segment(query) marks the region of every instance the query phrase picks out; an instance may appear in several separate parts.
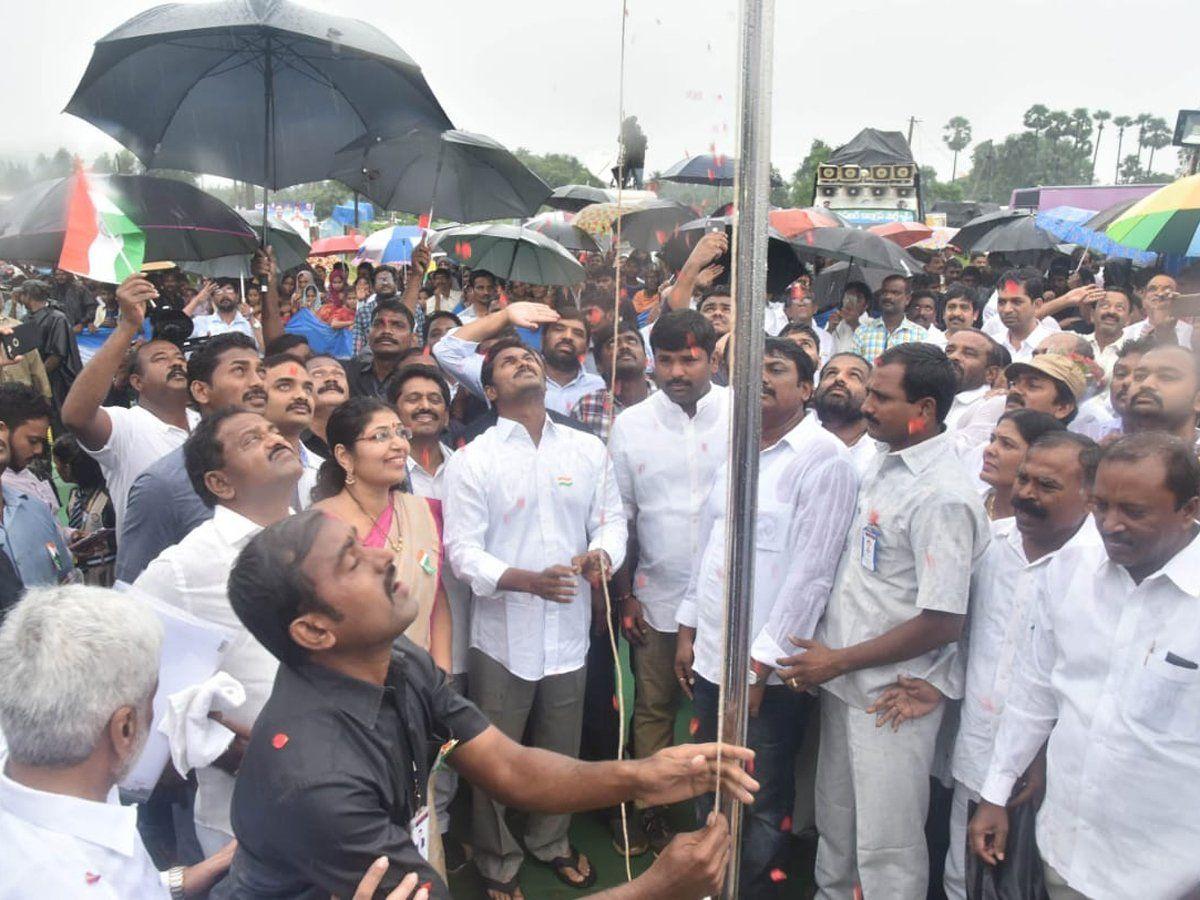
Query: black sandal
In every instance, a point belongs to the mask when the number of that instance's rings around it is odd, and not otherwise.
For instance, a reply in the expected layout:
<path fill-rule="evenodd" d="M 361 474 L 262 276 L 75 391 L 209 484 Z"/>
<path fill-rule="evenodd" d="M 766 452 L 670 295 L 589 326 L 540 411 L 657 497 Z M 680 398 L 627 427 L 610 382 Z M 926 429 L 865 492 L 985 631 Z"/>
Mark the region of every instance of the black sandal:
<path fill-rule="evenodd" d="M 520 888 L 518 877 L 515 874 L 513 878 L 506 882 L 502 882 L 487 878 L 487 877 L 480 875 L 483 886 L 483 900 L 493 900 L 492 896 L 487 892 L 494 891 L 504 895 L 509 898 L 515 899 Z"/>
<path fill-rule="evenodd" d="M 575 847 L 569 845 L 569 855 L 552 859 L 546 862 L 553 870 L 555 875 L 563 884 L 576 889 L 585 889 L 595 885 L 597 878 L 596 866 L 588 859 L 588 872 L 581 881 L 574 881 L 564 872 L 568 868 L 574 869 L 577 873 L 581 873 L 580 862 L 582 855 Z"/>

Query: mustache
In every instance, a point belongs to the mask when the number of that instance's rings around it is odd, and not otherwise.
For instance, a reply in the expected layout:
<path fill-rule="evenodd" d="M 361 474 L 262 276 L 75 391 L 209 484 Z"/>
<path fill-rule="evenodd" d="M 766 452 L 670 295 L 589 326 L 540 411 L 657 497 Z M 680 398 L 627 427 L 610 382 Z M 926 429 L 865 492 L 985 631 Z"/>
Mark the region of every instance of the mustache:
<path fill-rule="evenodd" d="M 335 380 L 329 380 L 321 384 L 317 391 L 317 395 L 330 392 L 336 392 L 344 395 L 346 392 L 341 383 Z"/>
<path fill-rule="evenodd" d="M 265 389 L 258 387 L 254 387 L 247 390 L 243 395 L 243 403 L 248 403 L 252 400 L 259 400 L 266 401 L 268 398 Z"/>
<path fill-rule="evenodd" d="M 1150 399 L 1158 408 L 1163 408 L 1163 402 L 1161 397 L 1157 392 L 1150 388 L 1143 388 L 1128 398 L 1131 404 L 1142 398 Z"/>
<path fill-rule="evenodd" d="M 298 399 L 287 405 L 286 410 L 289 411 L 297 411 L 312 412 L 312 405 L 308 400 Z"/>
<path fill-rule="evenodd" d="M 1022 394 L 1010 390 L 1006 397 L 1006 405 L 1012 405 L 1024 408 L 1025 402 Z"/>
<path fill-rule="evenodd" d="M 274 461 L 278 454 L 283 453 L 294 455 L 294 452 L 290 446 L 285 443 L 280 443 L 273 448 L 268 454 L 268 460 Z"/>
<path fill-rule="evenodd" d="M 1048 517 L 1048 511 L 1035 501 L 1025 498 L 1011 498 L 1011 504 L 1014 510 L 1035 518 L 1044 519 Z"/>
<path fill-rule="evenodd" d="M 186 367 L 182 365 L 172 365 L 167 372 L 167 377 L 169 378 L 177 374 L 186 377 Z"/>

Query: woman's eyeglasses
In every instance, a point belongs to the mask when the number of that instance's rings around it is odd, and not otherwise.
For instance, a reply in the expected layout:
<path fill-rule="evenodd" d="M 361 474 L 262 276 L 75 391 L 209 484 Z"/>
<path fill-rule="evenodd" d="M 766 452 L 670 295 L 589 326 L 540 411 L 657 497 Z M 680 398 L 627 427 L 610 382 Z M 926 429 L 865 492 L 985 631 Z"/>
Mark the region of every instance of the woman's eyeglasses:
<path fill-rule="evenodd" d="M 393 428 L 382 428 L 357 439 L 357 442 L 369 441 L 378 444 L 384 444 L 390 442 L 394 437 L 403 439 L 410 442 L 412 438 L 412 431 L 406 426 L 402 425 L 398 425 Z"/>

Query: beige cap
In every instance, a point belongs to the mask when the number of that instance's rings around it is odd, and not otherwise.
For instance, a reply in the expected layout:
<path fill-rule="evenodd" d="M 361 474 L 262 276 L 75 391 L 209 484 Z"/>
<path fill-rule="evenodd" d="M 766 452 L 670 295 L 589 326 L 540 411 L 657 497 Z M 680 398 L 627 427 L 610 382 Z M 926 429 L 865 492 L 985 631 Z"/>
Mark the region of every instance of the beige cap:
<path fill-rule="evenodd" d="M 1077 405 L 1084 399 L 1087 385 L 1086 369 L 1082 362 L 1077 362 L 1069 355 L 1052 352 L 1047 352 L 1033 357 L 1029 362 L 1019 362 L 1011 364 L 1005 371 L 1006 377 L 1011 381 L 1023 372 L 1032 371 L 1049 377 L 1066 386 L 1075 399 Z"/>

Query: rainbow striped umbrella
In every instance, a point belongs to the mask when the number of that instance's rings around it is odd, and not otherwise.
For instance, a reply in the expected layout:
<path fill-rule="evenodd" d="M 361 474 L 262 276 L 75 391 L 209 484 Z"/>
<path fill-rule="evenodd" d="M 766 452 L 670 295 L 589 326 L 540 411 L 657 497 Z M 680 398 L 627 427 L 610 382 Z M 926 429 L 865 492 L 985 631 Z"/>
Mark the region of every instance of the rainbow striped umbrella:
<path fill-rule="evenodd" d="M 1107 227 L 1105 233 L 1111 238 L 1121 244 L 1143 250 L 1189 257 L 1200 257 L 1200 175 L 1192 175 L 1174 182 L 1141 199 Z"/>

